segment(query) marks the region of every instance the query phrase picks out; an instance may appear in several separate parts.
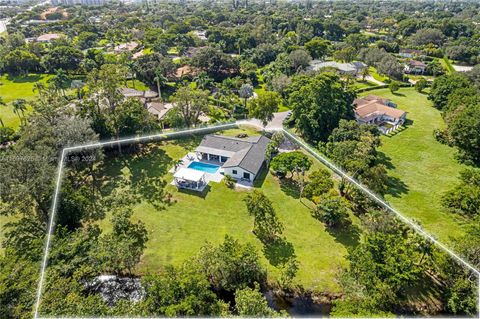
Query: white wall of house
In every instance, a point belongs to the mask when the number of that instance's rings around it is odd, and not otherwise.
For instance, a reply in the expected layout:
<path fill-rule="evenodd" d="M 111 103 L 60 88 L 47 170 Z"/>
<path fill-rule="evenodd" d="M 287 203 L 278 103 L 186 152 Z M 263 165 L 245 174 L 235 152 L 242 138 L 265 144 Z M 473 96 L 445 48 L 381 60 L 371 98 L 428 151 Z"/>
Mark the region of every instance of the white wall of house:
<path fill-rule="evenodd" d="M 226 167 L 228 168 L 224 168 L 224 175 L 229 175 L 237 179 L 241 179 L 244 178 L 244 173 L 248 173 L 250 176 L 250 181 L 252 181 L 255 179 L 256 175 L 249 172 L 239 167 Z"/>

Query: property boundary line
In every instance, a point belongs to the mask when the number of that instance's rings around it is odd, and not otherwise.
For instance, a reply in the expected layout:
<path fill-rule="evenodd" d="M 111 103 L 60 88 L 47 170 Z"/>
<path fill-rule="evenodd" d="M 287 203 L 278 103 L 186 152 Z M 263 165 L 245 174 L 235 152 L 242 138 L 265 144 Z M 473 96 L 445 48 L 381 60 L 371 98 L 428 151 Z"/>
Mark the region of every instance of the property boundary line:
<path fill-rule="evenodd" d="M 167 139 L 176 136 L 180 136 L 190 134 L 198 134 L 207 131 L 218 131 L 224 129 L 236 128 L 240 125 L 250 125 L 264 130 L 265 128 L 249 121 L 242 120 L 235 122 L 171 132 L 132 137 L 67 147 L 62 149 L 61 156 L 59 163 L 54 194 L 49 221 L 48 230 L 41 267 L 41 272 L 37 288 L 37 296 L 34 308 L 34 319 L 45 319 L 54 317 L 39 317 L 40 304 L 45 278 L 45 273 L 48 263 L 48 255 L 51 243 L 51 237 L 53 232 L 58 200 L 61 184 L 65 159 L 69 152 L 135 142 L 138 143 L 148 141 L 152 142 L 159 139 Z M 357 187 L 376 202 L 399 218 L 422 236 L 448 253 L 460 265 L 473 272 L 478 277 L 478 318 L 480 318 L 480 271 L 466 261 L 416 224 L 391 206 L 369 189 L 338 167 L 293 133 L 284 128 L 271 129 L 284 132 L 288 137 L 296 142 L 314 157 L 332 170 L 337 174 L 346 179 Z M 92 317 L 55 317 L 58 318 L 94 318 Z M 103 317 L 106 318 L 126 318 L 124 317 Z M 138 318 L 155 318 L 153 317 L 135 317 Z"/>

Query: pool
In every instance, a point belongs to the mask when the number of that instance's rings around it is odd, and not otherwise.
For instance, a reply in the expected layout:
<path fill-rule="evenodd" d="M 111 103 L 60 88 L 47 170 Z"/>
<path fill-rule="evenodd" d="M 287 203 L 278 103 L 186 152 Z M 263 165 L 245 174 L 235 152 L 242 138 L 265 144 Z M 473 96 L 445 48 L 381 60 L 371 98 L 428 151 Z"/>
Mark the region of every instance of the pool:
<path fill-rule="evenodd" d="M 216 173 L 219 168 L 219 166 L 205 163 L 201 162 L 194 161 L 190 163 L 188 167 L 189 168 L 213 174 Z"/>

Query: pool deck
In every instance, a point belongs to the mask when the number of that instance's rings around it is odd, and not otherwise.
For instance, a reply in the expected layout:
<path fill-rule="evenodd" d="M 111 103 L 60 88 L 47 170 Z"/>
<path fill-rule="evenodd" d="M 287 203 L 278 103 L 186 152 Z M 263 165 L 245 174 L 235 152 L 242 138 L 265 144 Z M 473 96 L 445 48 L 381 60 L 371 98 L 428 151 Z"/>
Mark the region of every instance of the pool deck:
<path fill-rule="evenodd" d="M 168 171 L 173 174 L 179 169 L 183 167 L 187 168 L 190 164 L 190 163 L 194 161 L 201 162 L 207 164 L 219 166 L 219 168 L 216 172 L 212 174 L 212 173 L 205 172 L 205 180 L 207 184 L 211 181 L 218 183 L 224 178 L 224 175 L 220 174 L 224 171 L 223 170 L 220 163 L 215 161 L 210 161 L 199 159 L 197 157 L 195 153 L 191 152 L 190 152 L 181 159 L 182 163 L 175 169 L 175 167 L 173 167 Z"/>

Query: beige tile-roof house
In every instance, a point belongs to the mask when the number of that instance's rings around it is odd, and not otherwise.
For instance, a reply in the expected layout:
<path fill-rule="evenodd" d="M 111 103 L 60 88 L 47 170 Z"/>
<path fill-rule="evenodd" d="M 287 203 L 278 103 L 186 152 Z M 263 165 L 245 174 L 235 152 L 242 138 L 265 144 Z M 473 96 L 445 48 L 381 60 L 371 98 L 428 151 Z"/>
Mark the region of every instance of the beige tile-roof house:
<path fill-rule="evenodd" d="M 385 133 L 391 127 L 397 127 L 405 122 L 407 113 L 403 110 L 397 109 L 395 104 L 391 101 L 374 95 L 369 95 L 365 97 L 356 99 L 354 102 L 355 110 L 355 117 L 358 123 L 365 124 L 374 124 L 378 126 L 381 131 Z"/>

